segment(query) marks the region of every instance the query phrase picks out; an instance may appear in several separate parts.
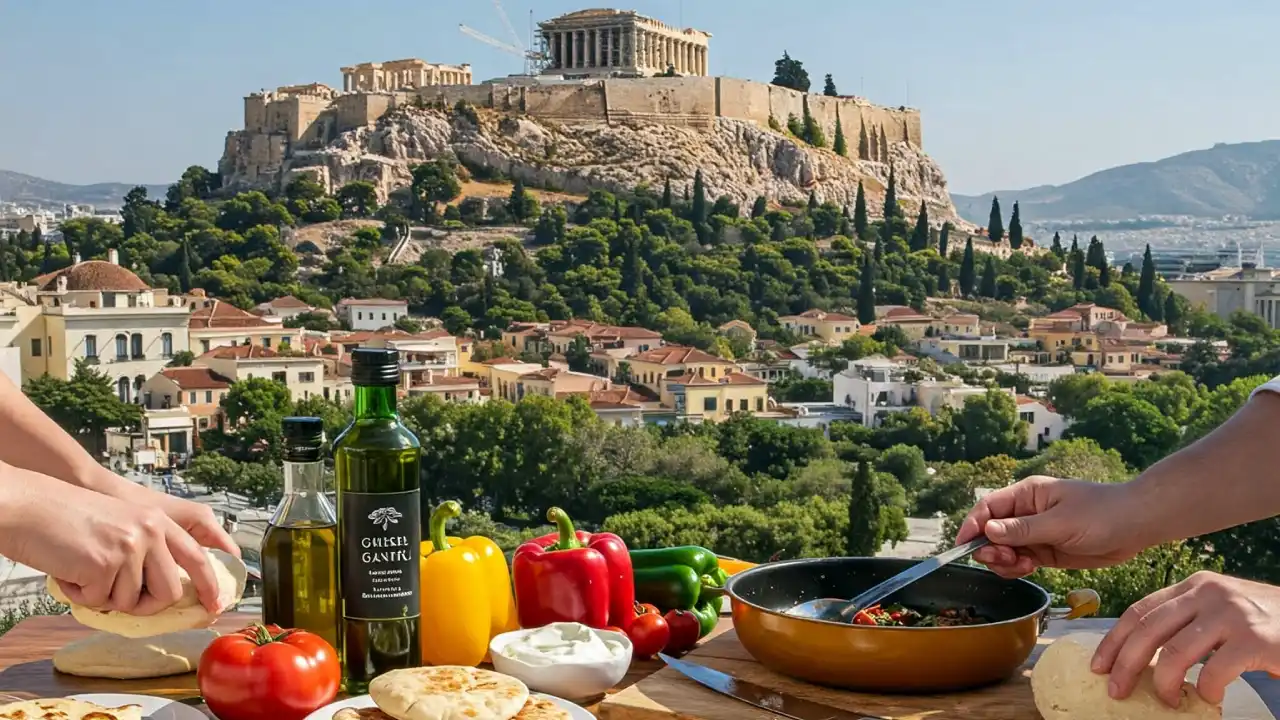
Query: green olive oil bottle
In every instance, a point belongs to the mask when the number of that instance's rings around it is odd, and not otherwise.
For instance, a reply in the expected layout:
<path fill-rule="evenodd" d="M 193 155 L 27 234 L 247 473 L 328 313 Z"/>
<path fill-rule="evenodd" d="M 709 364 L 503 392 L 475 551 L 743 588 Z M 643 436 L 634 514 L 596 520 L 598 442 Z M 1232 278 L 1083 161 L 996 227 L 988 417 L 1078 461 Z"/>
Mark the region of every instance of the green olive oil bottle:
<path fill-rule="evenodd" d="M 341 603 L 340 650 L 346 692 L 353 695 L 366 693 L 370 680 L 388 670 L 421 666 L 419 631 L 420 603 L 419 555 L 422 536 L 420 494 L 420 443 L 402 423 L 396 411 L 396 392 L 400 379 L 399 354 L 397 350 L 358 348 L 351 353 L 354 394 L 354 420 L 333 443 L 337 496 L 338 559 Z"/>

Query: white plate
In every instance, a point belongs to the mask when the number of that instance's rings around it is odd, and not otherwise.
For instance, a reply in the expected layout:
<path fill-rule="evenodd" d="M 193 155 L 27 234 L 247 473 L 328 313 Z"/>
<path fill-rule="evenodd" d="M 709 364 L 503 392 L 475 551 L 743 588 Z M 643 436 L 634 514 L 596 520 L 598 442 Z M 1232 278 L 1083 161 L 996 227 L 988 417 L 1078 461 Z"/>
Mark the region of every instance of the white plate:
<path fill-rule="evenodd" d="M 116 707 L 133 704 L 141 706 L 143 715 L 148 720 L 208 720 L 209 716 L 194 707 L 162 697 L 131 694 L 81 694 L 69 696 L 69 698 L 93 703 L 106 707 Z"/>
<path fill-rule="evenodd" d="M 334 702 L 311 713 L 303 720 L 331 720 L 334 713 L 343 708 L 359 709 L 377 707 L 369 695 L 364 695 Z M 581 706 L 557 697 L 540 693 L 532 693 L 532 695 L 553 702 L 569 712 L 572 720 L 595 720 L 595 716 Z"/>

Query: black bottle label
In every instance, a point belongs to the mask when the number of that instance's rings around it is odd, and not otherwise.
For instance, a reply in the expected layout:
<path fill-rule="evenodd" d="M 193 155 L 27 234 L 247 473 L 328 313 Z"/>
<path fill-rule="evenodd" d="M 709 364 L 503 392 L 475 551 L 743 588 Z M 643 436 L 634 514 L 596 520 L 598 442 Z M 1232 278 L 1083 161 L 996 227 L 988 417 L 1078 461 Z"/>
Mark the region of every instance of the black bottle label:
<path fill-rule="evenodd" d="M 421 524 L 420 490 L 390 493 L 339 492 L 341 540 L 340 539 L 343 616 L 348 619 L 375 620 L 415 617 L 420 616 L 420 547 L 422 536 Z"/>

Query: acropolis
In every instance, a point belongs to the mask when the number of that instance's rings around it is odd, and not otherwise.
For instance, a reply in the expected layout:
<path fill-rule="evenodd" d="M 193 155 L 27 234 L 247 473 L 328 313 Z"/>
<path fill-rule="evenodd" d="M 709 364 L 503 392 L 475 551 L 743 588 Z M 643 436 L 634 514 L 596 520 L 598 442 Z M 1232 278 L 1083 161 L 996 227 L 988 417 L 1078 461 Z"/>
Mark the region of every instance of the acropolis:
<path fill-rule="evenodd" d="M 657 75 L 670 69 L 679 75 L 708 76 L 708 41 L 712 34 L 691 28 L 679 29 L 628 10 L 592 9 L 571 13 L 539 24 L 548 63 L 543 73 L 563 76 L 567 78 Z"/>

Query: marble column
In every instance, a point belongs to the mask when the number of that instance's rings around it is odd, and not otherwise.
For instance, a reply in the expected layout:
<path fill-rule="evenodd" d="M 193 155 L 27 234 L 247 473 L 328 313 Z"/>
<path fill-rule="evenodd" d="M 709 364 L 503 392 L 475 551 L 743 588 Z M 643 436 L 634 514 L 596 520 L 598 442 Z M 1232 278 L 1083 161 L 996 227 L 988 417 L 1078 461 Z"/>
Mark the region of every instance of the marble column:
<path fill-rule="evenodd" d="M 694 55 L 694 47 L 692 43 L 686 42 L 685 47 L 684 61 L 685 63 L 685 74 L 697 74 L 694 70 L 694 63 L 693 59 Z"/>
<path fill-rule="evenodd" d="M 604 56 L 602 66 L 607 68 L 612 66 L 613 40 L 613 27 L 604 28 L 604 44 L 603 42 Z"/>
<path fill-rule="evenodd" d="M 573 68 L 575 65 L 575 54 L 574 50 L 575 40 L 575 32 L 571 31 L 566 34 L 567 46 L 566 64 L 564 68 Z"/>
<path fill-rule="evenodd" d="M 597 29 L 593 31 L 594 39 L 594 67 L 599 68 L 604 66 L 603 50 L 604 40 L 601 29 Z"/>
<path fill-rule="evenodd" d="M 647 68 L 649 65 L 649 57 L 650 47 L 648 34 L 642 30 L 636 30 L 638 53 L 637 65 L 641 68 Z"/>
<path fill-rule="evenodd" d="M 705 76 L 709 76 L 709 48 L 704 45 L 701 49 L 701 62 L 702 74 Z"/>
<path fill-rule="evenodd" d="M 343 92 L 350 92 L 352 84 L 352 78 L 350 74 L 343 73 Z"/>

